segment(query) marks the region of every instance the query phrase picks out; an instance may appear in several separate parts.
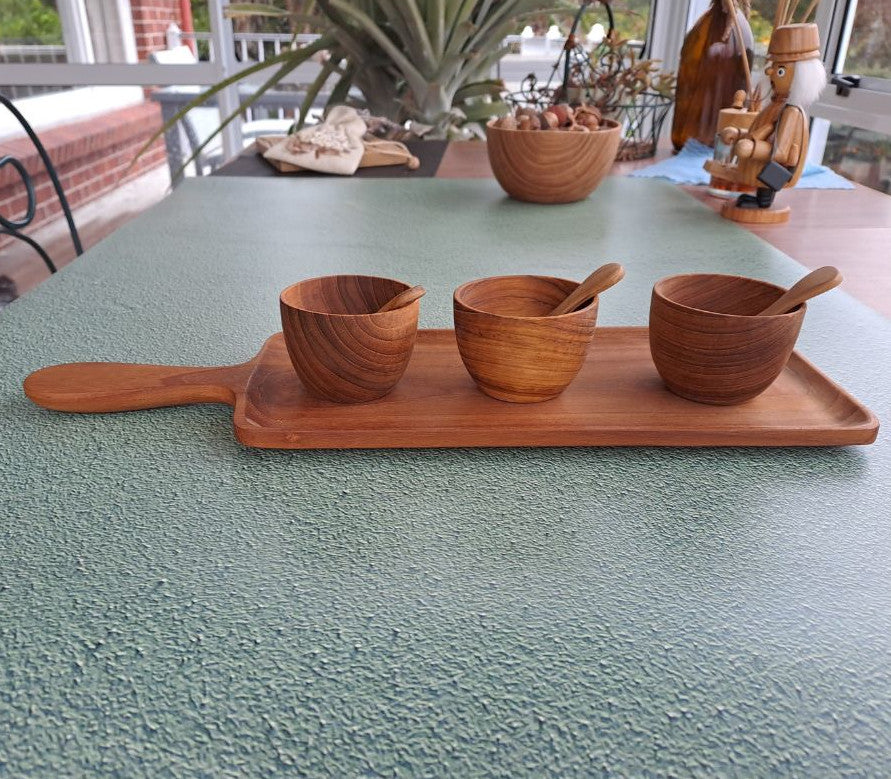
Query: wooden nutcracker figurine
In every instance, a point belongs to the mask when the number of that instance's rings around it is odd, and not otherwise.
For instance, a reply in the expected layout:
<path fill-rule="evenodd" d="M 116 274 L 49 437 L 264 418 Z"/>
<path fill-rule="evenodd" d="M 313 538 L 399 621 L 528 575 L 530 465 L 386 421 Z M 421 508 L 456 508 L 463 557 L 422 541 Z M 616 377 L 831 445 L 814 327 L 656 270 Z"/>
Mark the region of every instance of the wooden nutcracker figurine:
<path fill-rule="evenodd" d="M 793 186 L 798 180 L 804 167 L 808 144 L 808 119 L 805 109 L 816 100 L 826 83 L 826 74 L 820 58 L 818 27 L 813 24 L 793 24 L 776 27 L 771 37 L 768 50 L 769 65 L 764 72 L 770 81 L 771 93 L 769 102 L 759 113 L 747 131 L 728 126 L 721 133 L 721 141 L 733 147 L 732 158 L 736 161 L 728 164 L 709 159 L 704 167 L 715 176 L 742 185 L 756 188 L 755 194 L 745 194 L 723 206 L 721 213 L 727 218 L 742 222 L 772 223 L 785 222 L 789 217 L 789 207 L 773 208 L 774 196 L 778 190 Z"/>

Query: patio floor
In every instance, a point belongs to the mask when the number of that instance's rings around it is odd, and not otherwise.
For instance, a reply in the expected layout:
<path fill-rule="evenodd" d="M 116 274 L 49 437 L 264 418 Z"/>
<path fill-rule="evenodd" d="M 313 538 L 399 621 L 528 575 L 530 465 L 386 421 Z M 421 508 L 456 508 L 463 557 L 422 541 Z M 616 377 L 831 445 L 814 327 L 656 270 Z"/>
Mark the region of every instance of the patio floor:
<path fill-rule="evenodd" d="M 159 201 L 167 194 L 170 184 L 168 168 L 165 164 L 119 187 L 93 202 L 74 210 L 74 220 L 85 251 L 122 225 Z M 50 276 L 39 256 L 23 242 L 15 241 L 0 252 L 0 307 L 33 288 Z M 28 234 L 41 244 L 59 269 L 76 258 L 64 217 Z"/>

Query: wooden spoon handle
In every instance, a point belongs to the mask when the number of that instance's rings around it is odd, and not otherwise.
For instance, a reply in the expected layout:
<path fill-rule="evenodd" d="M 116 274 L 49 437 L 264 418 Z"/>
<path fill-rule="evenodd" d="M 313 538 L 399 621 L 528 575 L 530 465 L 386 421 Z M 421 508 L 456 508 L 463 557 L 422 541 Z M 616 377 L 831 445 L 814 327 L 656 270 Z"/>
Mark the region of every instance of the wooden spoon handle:
<path fill-rule="evenodd" d="M 624 270 L 621 264 L 615 263 L 609 263 L 602 266 L 593 272 L 571 293 L 551 311 L 551 315 L 560 315 L 572 312 L 578 308 L 584 303 L 619 282 L 624 276 Z"/>
<path fill-rule="evenodd" d="M 824 266 L 809 273 L 793 286 L 772 304 L 760 312 L 761 316 L 777 315 L 786 313 L 802 303 L 839 285 L 843 279 L 840 273 L 834 266 Z"/>
<path fill-rule="evenodd" d="M 47 367 L 30 374 L 24 381 L 24 393 L 36 404 L 52 410 L 89 413 L 125 411 L 199 403 L 226 403 L 234 406 L 236 391 L 245 387 L 254 362 L 229 367 L 211 368 L 183 367 L 97 362 L 93 363 L 73 363 Z"/>
<path fill-rule="evenodd" d="M 399 309 L 410 304 L 419 299 L 427 293 L 423 286 L 418 285 L 413 287 L 398 294 L 378 309 L 378 313 Z"/>

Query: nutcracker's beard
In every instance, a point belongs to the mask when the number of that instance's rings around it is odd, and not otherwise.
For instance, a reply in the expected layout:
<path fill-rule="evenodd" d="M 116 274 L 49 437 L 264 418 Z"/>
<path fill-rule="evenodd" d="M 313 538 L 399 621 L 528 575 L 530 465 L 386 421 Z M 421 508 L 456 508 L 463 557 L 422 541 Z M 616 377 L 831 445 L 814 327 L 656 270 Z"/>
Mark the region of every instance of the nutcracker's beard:
<path fill-rule="evenodd" d="M 826 72 L 822 62 L 817 59 L 811 59 L 796 62 L 788 102 L 805 108 L 818 99 L 827 81 Z"/>

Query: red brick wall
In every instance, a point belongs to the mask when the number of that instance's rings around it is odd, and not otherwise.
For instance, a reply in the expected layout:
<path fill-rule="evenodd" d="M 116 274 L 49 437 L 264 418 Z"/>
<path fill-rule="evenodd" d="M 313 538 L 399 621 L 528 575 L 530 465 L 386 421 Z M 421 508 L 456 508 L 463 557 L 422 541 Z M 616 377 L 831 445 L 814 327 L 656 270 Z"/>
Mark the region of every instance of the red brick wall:
<path fill-rule="evenodd" d="M 96 199 L 123 183 L 167 162 L 163 139 L 159 139 L 130 167 L 138 151 L 161 124 L 160 109 L 156 104 L 145 103 L 110 112 L 96 117 L 43 131 L 39 135 L 55 168 L 72 209 Z M 38 154 L 27 137 L 0 141 L 0 157 L 10 154 L 21 161 L 32 178 L 37 204 L 35 219 L 27 229 L 27 233 L 63 214 L 50 179 Z M 0 168 L 0 211 L 6 218 L 21 219 L 27 206 L 27 198 L 19 174 L 9 165 Z M 12 240 L 7 237 L 0 246 Z"/>
<path fill-rule="evenodd" d="M 183 25 L 179 0 L 131 0 L 131 10 L 135 35 L 138 59 L 143 62 L 151 52 L 166 48 L 166 31 L 171 23 L 176 23 L 181 29 Z"/>

